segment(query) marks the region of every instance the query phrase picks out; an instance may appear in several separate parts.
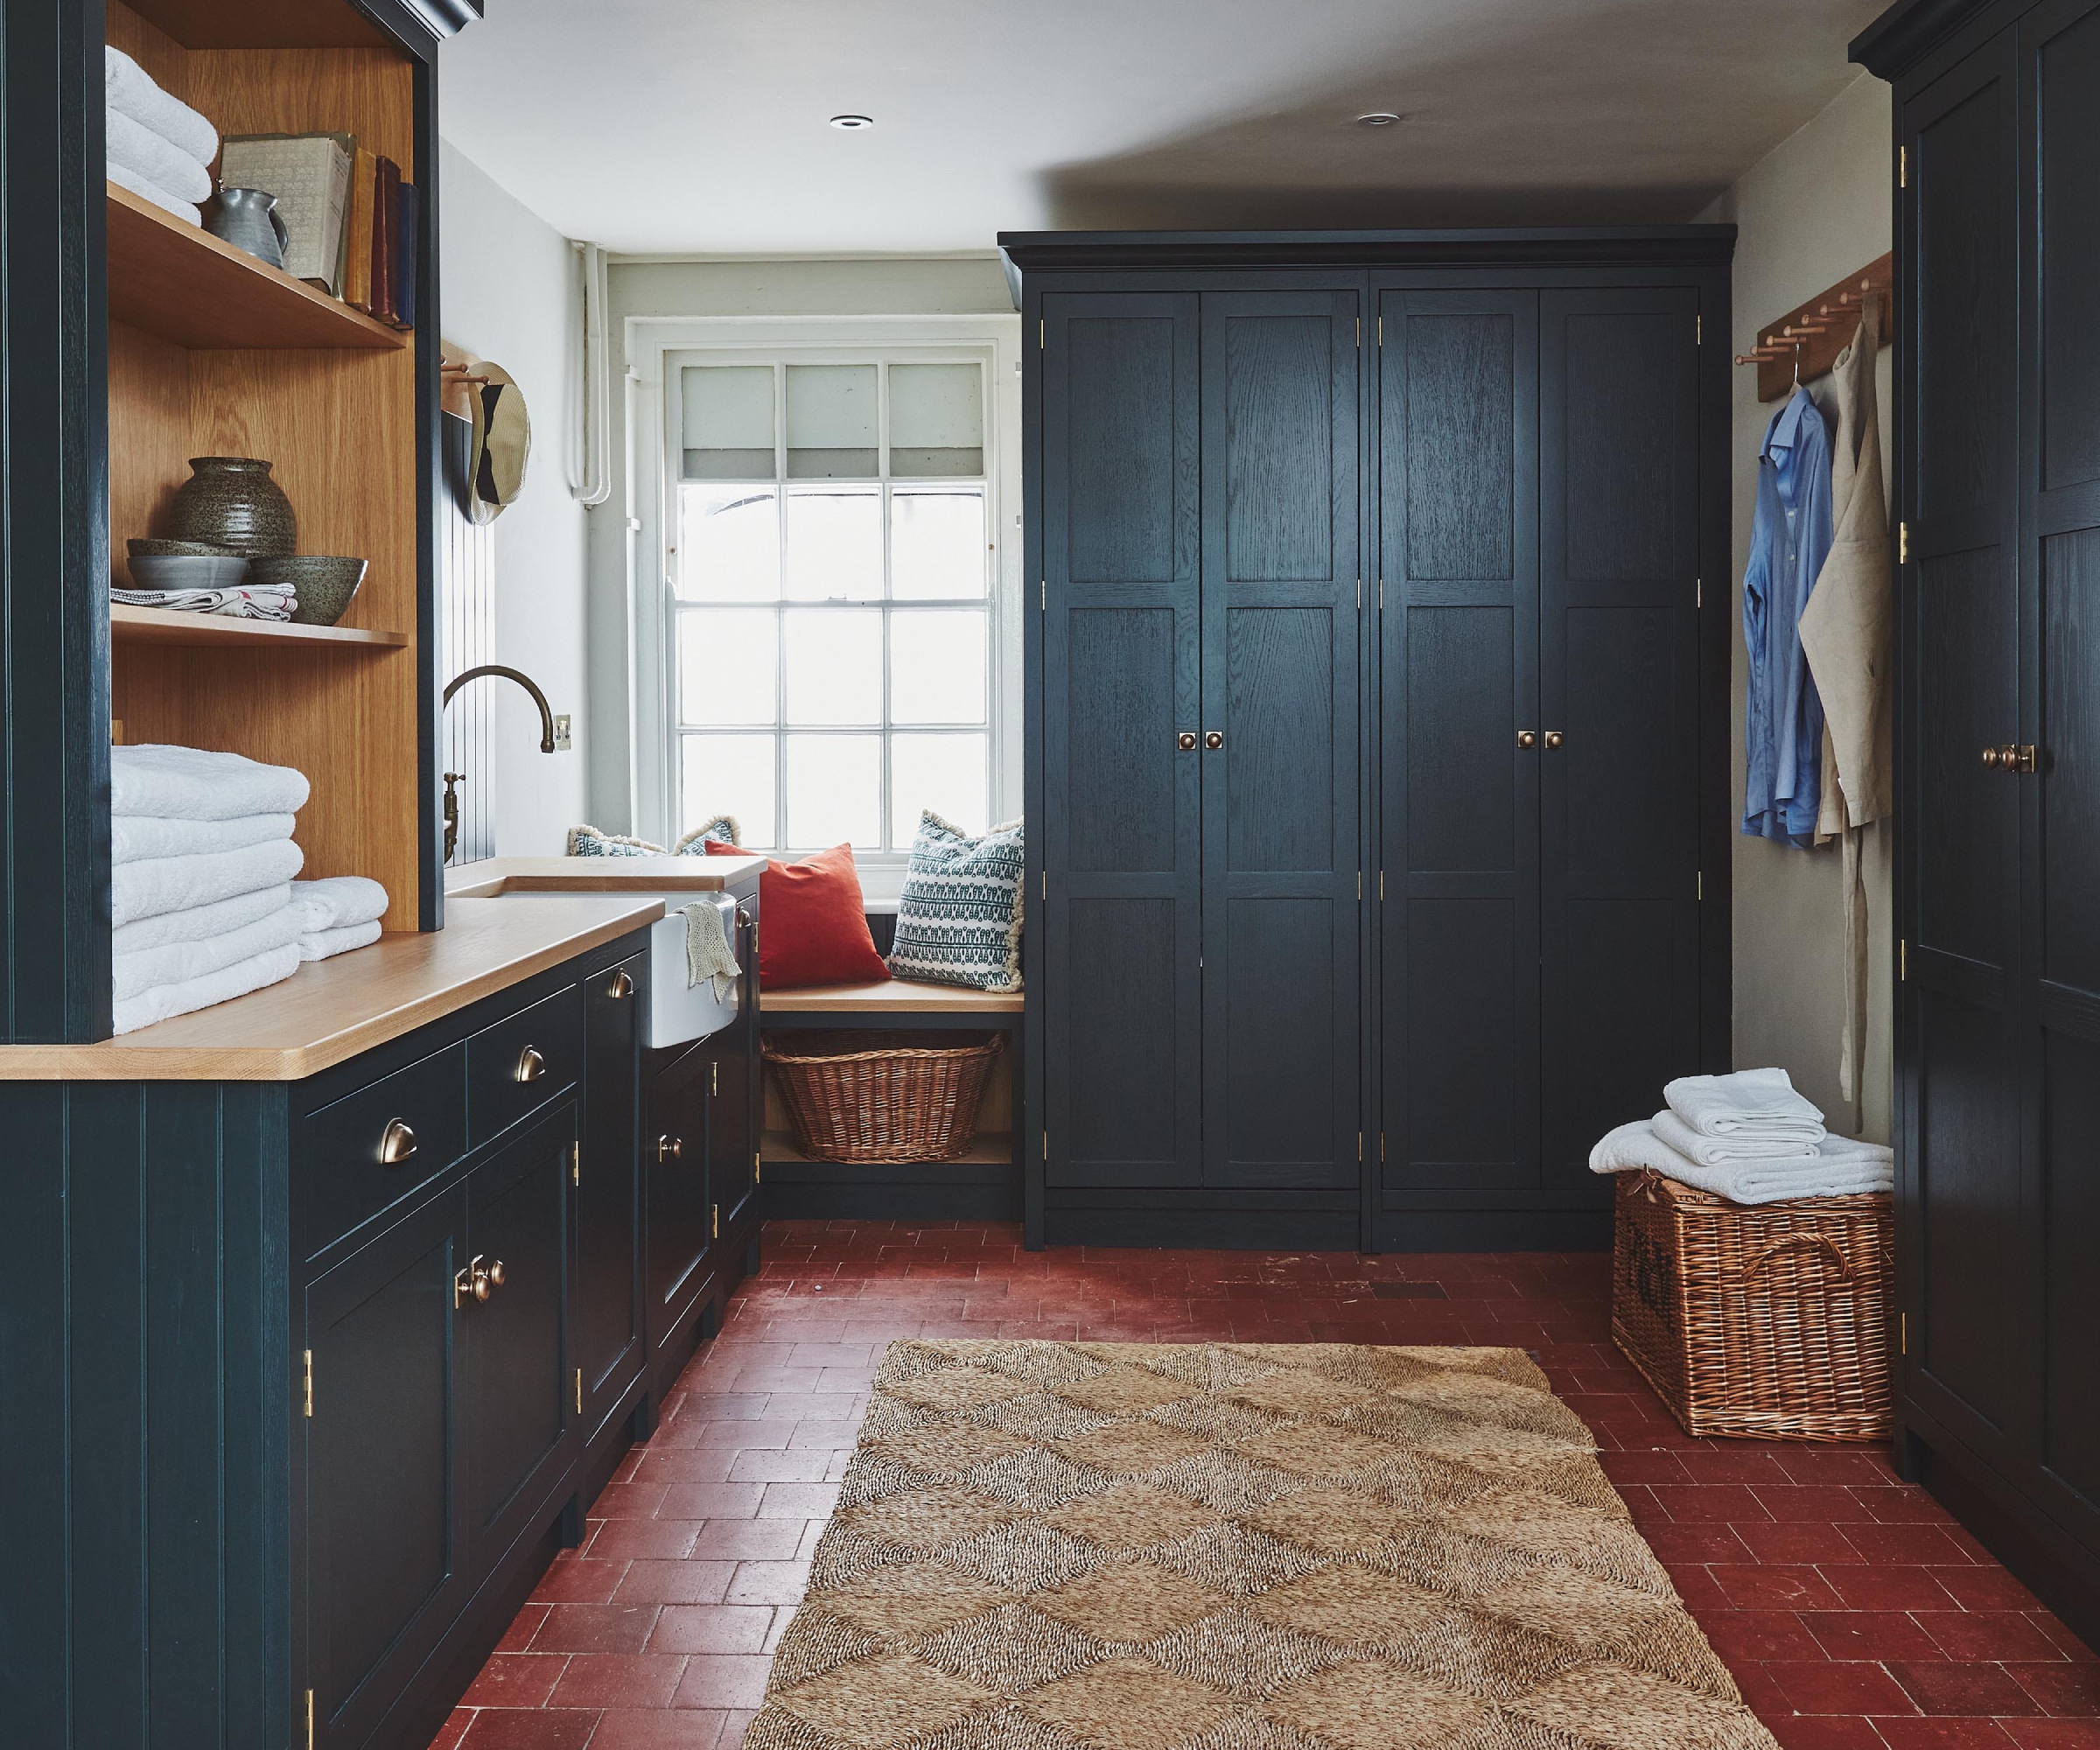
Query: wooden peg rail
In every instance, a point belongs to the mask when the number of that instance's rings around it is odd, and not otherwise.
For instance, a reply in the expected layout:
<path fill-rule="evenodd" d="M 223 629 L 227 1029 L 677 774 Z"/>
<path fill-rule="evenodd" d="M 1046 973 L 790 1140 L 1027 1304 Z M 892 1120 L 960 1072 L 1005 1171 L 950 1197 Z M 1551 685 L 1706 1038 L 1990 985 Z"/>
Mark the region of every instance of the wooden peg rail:
<path fill-rule="evenodd" d="M 1750 353 L 1735 356 L 1738 366 L 1754 363 L 1758 368 L 1758 400 L 1769 402 L 1788 395 L 1797 373 L 1802 382 L 1829 373 L 1856 332 L 1865 298 L 1875 298 L 1880 304 L 1880 339 L 1886 346 L 1893 332 L 1893 255 L 1884 255 L 1760 331 L 1757 345 Z"/>

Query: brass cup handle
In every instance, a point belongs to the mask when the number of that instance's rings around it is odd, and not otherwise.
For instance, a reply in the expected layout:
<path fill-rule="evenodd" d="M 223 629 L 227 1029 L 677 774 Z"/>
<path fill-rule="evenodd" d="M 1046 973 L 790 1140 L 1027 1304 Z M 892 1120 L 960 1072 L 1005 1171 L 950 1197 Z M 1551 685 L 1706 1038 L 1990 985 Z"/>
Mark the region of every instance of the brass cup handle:
<path fill-rule="evenodd" d="M 1558 750 L 1564 745 L 1564 734 L 1561 732 L 1555 730 L 1545 732 L 1544 743 L 1548 750 Z"/>
<path fill-rule="evenodd" d="M 1208 750 L 1215 751 L 1222 749 L 1224 744 L 1223 732 L 1214 730 L 1204 734 L 1204 745 Z"/>
<path fill-rule="evenodd" d="M 660 1163 L 682 1157 L 682 1138 L 665 1135 L 659 1138 L 656 1145 L 656 1157 Z"/>
<path fill-rule="evenodd" d="M 382 1131 L 378 1152 L 381 1163 L 388 1166 L 403 1164 L 417 1152 L 417 1144 L 415 1133 L 410 1125 L 399 1118 L 388 1120 Z"/>
<path fill-rule="evenodd" d="M 616 971 L 607 989 L 607 995 L 613 999 L 623 999 L 632 996 L 635 987 L 631 976 L 624 969 Z"/>
<path fill-rule="evenodd" d="M 514 1071 L 514 1080 L 521 1083 L 528 1083 L 542 1078 L 546 1069 L 545 1060 L 535 1046 L 528 1045 L 521 1052 Z"/>
<path fill-rule="evenodd" d="M 1180 752 L 1193 751 L 1197 747 L 1198 737 L 1194 732 L 1180 732 L 1177 737 L 1177 746 Z"/>
<path fill-rule="evenodd" d="M 1517 732 L 1516 740 L 1519 748 L 1528 750 L 1536 747 L 1538 739 L 1536 732 L 1530 730 L 1523 730 Z"/>

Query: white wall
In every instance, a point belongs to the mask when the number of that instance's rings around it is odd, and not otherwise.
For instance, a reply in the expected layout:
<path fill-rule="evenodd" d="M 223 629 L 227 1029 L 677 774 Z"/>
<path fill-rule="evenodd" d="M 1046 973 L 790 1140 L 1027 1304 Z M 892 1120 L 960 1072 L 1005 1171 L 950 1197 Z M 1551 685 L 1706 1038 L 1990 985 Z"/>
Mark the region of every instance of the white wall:
<path fill-rule="evenodd" d="M 904 318 L 996 316 L 1018 325 L 1001 264 L 995 256 L 768 260 L 616 259 L 610 268 L 609 326 L 615 348 L 616 370 L 626 371 L 626 349 L 648 325 L 688 318 Z M 638 476 L 661 465 L 662 414 L 657 384 L 646 382 L 630 387 L 626 443 L 614 443 L 612 497 L 591 522 L 591 686 L 590 819 L 609 831 L 672 832 L 675 822 L 655 822 L 638 788 L 655 766 L 639 739 L 662 734 L 662 727 L 642 722 L 653 690 L 637 682 L 637 653 L 650 642 L 636 634 L 637 603 L 654 604 L 660 580 L 648 555 L 655 544 L 654 481 Z M 1006 423 L 1018 438 L 1018 393 L 1000 397 L 1015 410 Z M 615 381 L 616 411 L 623 391 Z"/>
<path fill-rule="evenodd" d="M 574 350 L 581 332 L 581 278 L 569 242 L 447 142 L 441 142 L 441 290 L 444 342 L 501 366 L 519 385 L 532 419 L 533 445 L 522 493 L 494 524 L 496 562 L 496 660 L 521 669 L 542 686 L 554 711 L 573 717 L 573 751 L 542 755 L 538 712 L 522 690 L 500 679 L 476 682 L 499 696 L 494 839 L 499 855 L 558 855 L 569 827 L 584 820 L 589 737 L 585 639 L 586 513 L 570 494 L 567 471 L 574 398 Z"/>
<path fill-rule="evenodd" d="M 1734 1061 L 1739 1068 L 1780 1064 L 1838 1127 L 1886 1141 L 1891 1120 L 1893 922 L 1889 822 L 1868 829 L 1866 866 L 1872 932 L 1866 1065 L 1860 1107 L 1841 1098 L 1838 1074 L 1844 1009 L 1843 889 L 1837 847 L 1806 852 L 1757 838 L 1737 837 L 1733 860 Z M 1889 87 L 1865 73 L 1824 110 L 1751 169 L 1700 218 L 1736 223 L 1740 231 L 1732 275 L 1733 352 L 1754 345 L 1759 329 L 1888 250 L 1892 235 Z M 1735 564 L 1729 600 L 1737 605 L 1754 519 L 1757 463 L 1767 424 L 1780 403 L 1759 403 L 1754 368 L 1740 367 L 1734 373 L 1732 464 Z M 1733 612 L 1733 807 L 1739 822 L 1746 774 L 1741 726 L 1747 669 L 1739 606 Z M 1877 382 L 1886 464 L 1892 402 L 1890 352 L 1883 350 Z M 1829 413 L 1828 379 L 1808 385 Z"/>

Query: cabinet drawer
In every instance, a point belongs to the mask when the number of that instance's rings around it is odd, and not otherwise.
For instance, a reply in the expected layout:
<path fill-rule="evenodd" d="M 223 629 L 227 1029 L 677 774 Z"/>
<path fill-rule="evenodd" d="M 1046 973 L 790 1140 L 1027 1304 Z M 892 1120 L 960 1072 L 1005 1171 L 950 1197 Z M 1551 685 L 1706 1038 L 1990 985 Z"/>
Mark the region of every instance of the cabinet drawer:
<path fill-rule="evenodd" d="M 306 1250 L 310 1256 L 444 1171 L 467 1151 L 464 1046 L 454 1045 L 311 1113 L 300 1122 L 298 1160 L 304 1180 Z"/>
<path fill-rule="evenodd" d="M 468 1129 L 470 1145 L 478 1147 L 577 1083 L 582 1068 L 582 1002 L 580 990 L 572 985 L 497 1023 L 466 1041 Z"/>

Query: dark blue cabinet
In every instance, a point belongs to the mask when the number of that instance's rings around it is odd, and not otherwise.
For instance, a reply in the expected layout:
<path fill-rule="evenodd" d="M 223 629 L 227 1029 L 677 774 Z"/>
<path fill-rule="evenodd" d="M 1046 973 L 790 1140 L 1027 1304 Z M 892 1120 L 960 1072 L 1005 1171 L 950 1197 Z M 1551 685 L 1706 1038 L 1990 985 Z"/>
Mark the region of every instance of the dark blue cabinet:
<path fill-rule="evenodd" d="M 1631 232 L 1028 234 L 1002 238 L 1033 351 L 1024 365 L 1034 608 L 1027 646 L 1032 945 L 1029 1100 L 1044 1118 L 1037 1177 L 1047 1241 L 1421 1248 L 1604 1244 L 1606 1198 L 1585 1157 L 1603 1130 L 1655 1109 L 1664 1080 L 1727 1063 L 1727 228 Z"/>
<path fill-rule="evenodd" d="M 584 1134 L 589 1144 L 572 1164 L 575 1240 L 574 1358 L 578 1377 L 574 1397 L 586 1435 L 598 1428 L 643 1368 L 646 1346 L 645 1230 L 641 1206 L 644 1181 L 640 1153 L 640 1018 L 647 998 L 648 956 L 638 954 L 584 982 Z"/>

